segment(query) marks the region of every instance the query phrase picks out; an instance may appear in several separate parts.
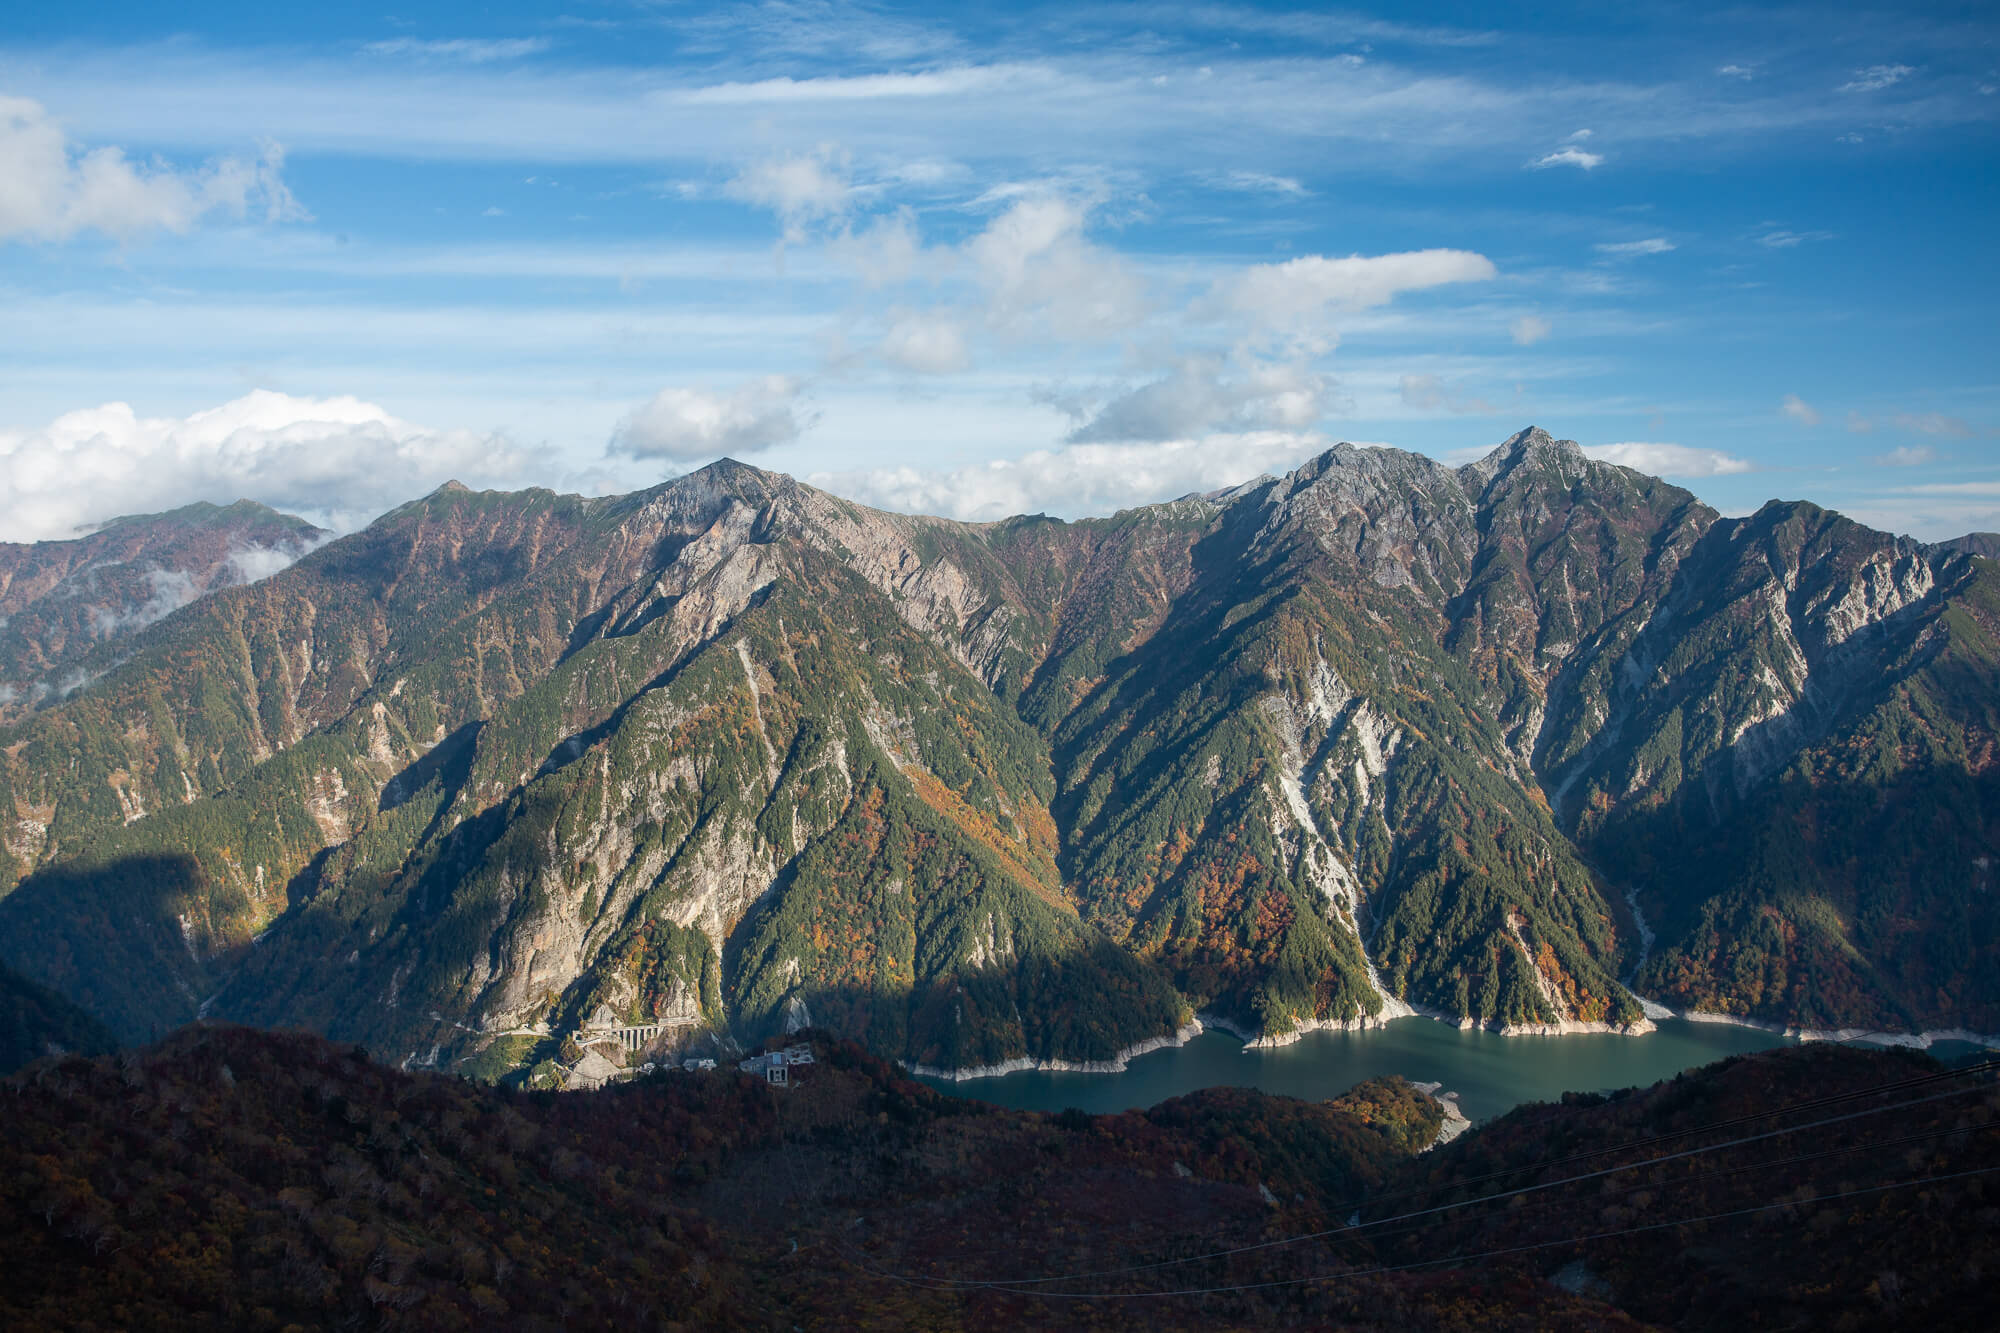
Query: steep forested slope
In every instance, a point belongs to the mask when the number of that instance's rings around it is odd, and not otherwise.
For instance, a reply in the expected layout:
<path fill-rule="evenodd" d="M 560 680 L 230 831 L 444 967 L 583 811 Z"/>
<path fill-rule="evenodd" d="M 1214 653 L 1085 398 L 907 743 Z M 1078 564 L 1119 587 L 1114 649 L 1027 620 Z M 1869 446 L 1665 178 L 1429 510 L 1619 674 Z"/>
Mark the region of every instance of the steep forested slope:
<path fill-rule="evenodd" d="M 609 1027 L 664 1044 L 820 1022 L 922 1064 L 1107 1058 L 1202 1011 L 1259 1034 L 1381 1021 L 1412 1006 L 1517 1029 L 1640 1021 L 1622 976 L 1666 1000 L 1819 1024 L 2000 1027 L 2000 979 L 1987 883 L 1996 840 L 1993 567 L 1972 554 L 1888 537 L 1801 504 L 1725 520 L 1681 490 L 1528 430 L 1466 468 L 1343 444 L 1284 478 L 1074 524 L 1033 517 L 976 525 L 880 513 L 729 461 L 629 497 L 437 491 L 255 585 L 216 592 L 130 638 L 102 680 L 0 734 L 0 957 L 136 1039 L 206 1013 L 363 1039 L 402 1058 L 500 1074 Z M 1628 894 L 1660 936 L 1643 960 Z"/>

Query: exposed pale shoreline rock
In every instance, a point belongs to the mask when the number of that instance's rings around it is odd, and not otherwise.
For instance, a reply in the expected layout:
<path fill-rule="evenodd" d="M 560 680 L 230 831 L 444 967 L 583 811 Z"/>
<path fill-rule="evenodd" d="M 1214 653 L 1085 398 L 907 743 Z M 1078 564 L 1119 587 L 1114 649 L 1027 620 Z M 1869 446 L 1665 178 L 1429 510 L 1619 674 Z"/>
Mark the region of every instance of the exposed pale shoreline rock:
<path fill-rule="evenodd" d="M 1399 1017 L 1416 1016 L 1450 1024 L 1462 1030 L 1487 1030 L 1502 1036 L 1549 1036 L 1587 1034 L 1644 1035 L 1658 1030 L 1648 1017 L 1625 1024 L 1563 1020 L 1551 1023 L 1511 1024 L 1456 1016 L 1422 1006 L 1409 1006 L 1410 1014 L 1310 1021 L 1286 1033 L 1254 1033 L 1207 1013 L 1200 1017 L 1209 1027 L 1222 1029 L 1243 1039 L 1247 1049 L 1274 1049 L 1293 1044 L 1310 1033 L 1322 1031 L 1357 1032 L 1384 1028 Z"/>
<path fill-rule="evenodd" d="M 1109 1060 L 1094 1061 L 1044 1060 L 1025 1056 L 994 1064 L 953 1069 L 921 1064 L 905 1064 L 905 1068 L 914 1075 L 959 1082 L 1029 1071 L 1095 1073 L 1124 1073 L 1129 1059 L 1158 1050 L 1183 1045 L 1204 1030 L 1203 1020 L 1198 1017 L 1172 1034 L 1147 1039 L 1119 1051 Z"/>
<path fill-rule="evenodd" d="M 1457 1093 L 1441 1093 L 1442 1083 L 1412 1081 L 1410 1085 L 1441 1107 L 1445 1118 L 1437 1137 L 1421 1151 L 1427 1152 L 1447 1144 L 1471 1128 L 1472 1123 L 1457 1104 Z"/>
<path fill-rule="evenodd" d="M 2000 1049 L 2000 1034 L 1979 1034 L 1960 1028 L 1904 1033 L 1857 1028 L 1812 1029 L 1708 1011 L 1676 1010 L 1640 996 L 1644 1017 L 1627 1024 L 1566 1020 L 1550 1023 L 1511 1024 L 1454 1016 L 1417 1005 L 1411 1015 L 1449 1024 L 1464 1030 L 1483 1030 L 1507 1037 L 1585 1035 L 1641 1036 L 1658 1032 L 1655 1020 L 1670 1019 L 1745 1027 L 1801 1041 L 1861 1042 L 1923 1050 L 1936 1042 L 1956 1041 Z M 1381 1029 L 1403 1016 L 1313 1020 L 1282 1034 L 1256 1033 L 1218 1015 L 1203 1013 L 1174 1033 L 1137 1042 L 1104 1061 L 1043 1060 L 1024 1056 L 996 1064 L 955 1069 L 920 1064 L 903 1066 L 914 1075 L 960 1082 L 1024 1072 L 1126 1073 L 1129 1060 L 1157 1050 L 1181 1046 L 1207 1029 L 1226 1032 L 1242 1041 L 1246 1050 L 1276 1049 L 1291 1045 L 1310 1033 L 1324 1031 L 1358 1032 Z"/>
<path fill-rule="evenodd" d="M 1864 1042 L 1870 1044 L 1924 1050 L 1937 1042 L 1954 1041 L 2000 1049 L 2000 1034 L 1979 1034 L 1963 1028 L 1936 1029 L 1913 1033 L 1862 1028 L 1814 1029 L 1723 1013 L 1697 1010 L 1676 1010 L 1653 1001 L 1641 999 L 1649 1016 L 1676 1018 L 1689 1022 L 1719 1024 L 1748 1028 L 1806 1042 L 1827 1041 L 1839 1043 Z"/>

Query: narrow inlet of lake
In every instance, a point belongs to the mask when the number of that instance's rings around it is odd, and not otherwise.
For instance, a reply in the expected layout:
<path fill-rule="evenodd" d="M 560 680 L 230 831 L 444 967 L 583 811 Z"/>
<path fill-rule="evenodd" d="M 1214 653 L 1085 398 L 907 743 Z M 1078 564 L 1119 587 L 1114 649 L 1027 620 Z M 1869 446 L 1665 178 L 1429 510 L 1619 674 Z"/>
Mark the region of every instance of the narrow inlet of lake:
<path fill-rule="evenodd" d="M 1647 1084 L 1738 1054 L 1792 1043 L 1769 1032 L 1722 1024 L 1664 1020 L 1656 1032 L 1642 1036 L 1596 1034 L 1553 1037 L 1507 1037 L 1424 1018 L 1406 1018 L 1366 1032 L 1315 1032 L 1286 1047 L 1251 1050 L 1230 1034 L 1208 1030 L 1182 1046 L 1135 1057 L 1122 1074 L 1024 1072 L 961 1082 L 923 1080 L 944 1092 L 1014 1108 L 1053 1111 L 1073 1107 L 1098 1114 L 1145 1107 L 1210 1086 L 1238 1086 L 1314 1100 L 1335 1097 L 1367 1078 L 1394 1074 L 1419 1082 L 1440 1082 L 1475 1123 L 1528 1101 L 1554 1101 L 1567 1091 L 1597 1092 Z"/>

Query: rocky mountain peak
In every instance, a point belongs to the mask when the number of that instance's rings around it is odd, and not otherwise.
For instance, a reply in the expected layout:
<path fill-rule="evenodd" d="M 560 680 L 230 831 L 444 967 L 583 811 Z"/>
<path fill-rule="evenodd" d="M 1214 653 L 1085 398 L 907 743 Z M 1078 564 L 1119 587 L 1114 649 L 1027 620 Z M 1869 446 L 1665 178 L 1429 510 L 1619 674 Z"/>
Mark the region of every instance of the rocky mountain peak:
<path fill-rule="evenodd" d="M 1586 465 L 1589 461 L 1575 440 L 1557 440 L 1540 427 L 1530 426 L 1508 438 L 1479 460 L 1460 469 L 1461 474 L 1469 478 L 1474 486 L 1483 486 L 1524 466 L 1537 467 L 1553 465 L 1565 471 Z"/>

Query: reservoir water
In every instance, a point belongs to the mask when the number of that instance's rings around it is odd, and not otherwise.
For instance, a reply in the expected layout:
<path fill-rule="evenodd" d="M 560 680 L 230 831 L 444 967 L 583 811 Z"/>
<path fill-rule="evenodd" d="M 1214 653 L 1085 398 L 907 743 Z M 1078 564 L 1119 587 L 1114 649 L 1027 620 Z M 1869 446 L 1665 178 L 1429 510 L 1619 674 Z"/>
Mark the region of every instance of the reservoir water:
<path fill-rule="evenodd" d="M 1793 1043 L 1775 1034 L 1731 1025 L 1662 1020 L 1657 1032 L 1639 1037 L 1603 1034 L 1511 1038 L 1422 1018 L 1405 1018 L 1366 1033 L 1316 1032 L 1282 1048 L 1250 1050 L 1230 1034 L 1208 1030 L 1182 1046 L 1135 1057 L 1124 1074 L 1025 1072 L 961 1082 L 925 1080 L 943 1091 L 1015 1108 L 1054 1111 L 1073 1106 L 1096 1114 L 1144 1107 L 1209 1086 L 1240 1086 L 1315 1100 L 1336 1096 L 1369 1077 L 1398 1074 L 1419 1082 L 1442 1082 L 1442 1091 L 1458 1093 L 1461 1109 L 1476 1123 L 1527 1101 L 1553 1101 L 1566 1091 L 1602 1091 L 1649 1084 L 1732 1055 Z"/>

